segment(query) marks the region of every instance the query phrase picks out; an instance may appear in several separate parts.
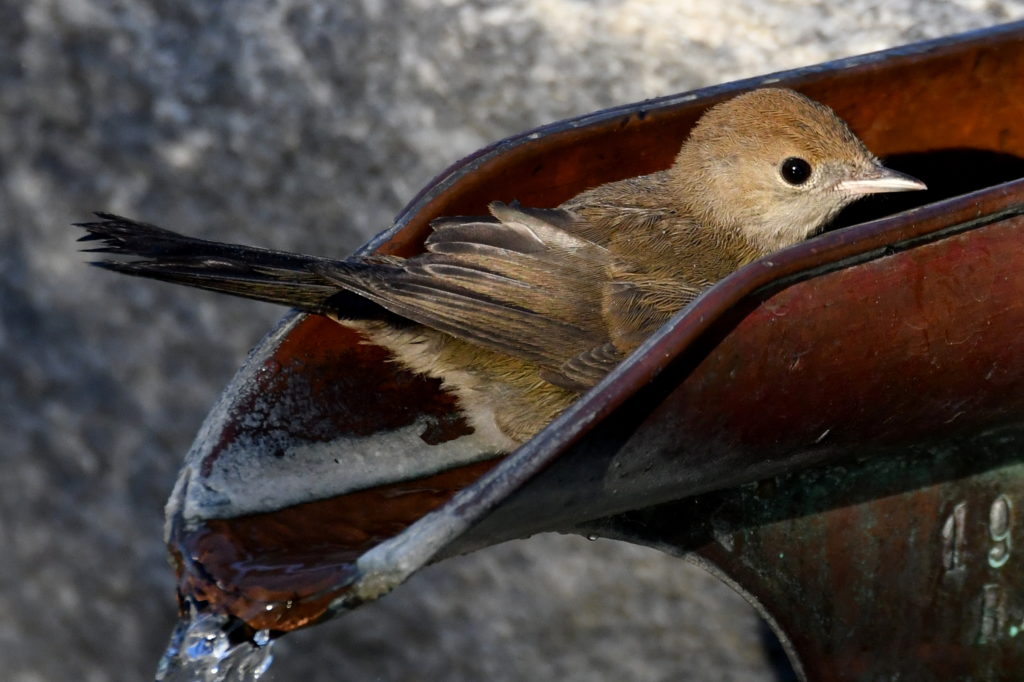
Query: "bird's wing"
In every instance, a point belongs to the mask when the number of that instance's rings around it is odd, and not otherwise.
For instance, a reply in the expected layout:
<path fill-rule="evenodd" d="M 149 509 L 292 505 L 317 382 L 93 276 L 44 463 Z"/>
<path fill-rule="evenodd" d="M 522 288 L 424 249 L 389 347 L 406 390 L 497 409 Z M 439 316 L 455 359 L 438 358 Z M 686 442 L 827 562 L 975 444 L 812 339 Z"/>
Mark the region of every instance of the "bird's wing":
<path fill-rule="evenodd" d="M 695 299 L 711 282 L 695 283 L 691 281 L 653 277 L 646 273 L 619 272 L 605 285 L 604 302 L 610 337 L 615 346 L 624 353 L 632 351 L 677 312 Z"/>
<path fill-rule="evenodd" d="M 545 378 L 553 383 L 579 388 L 591 385 L 619 361 L 600 351 L 610 340 L 599 301 L 608 277 L 609 254 L 606 248 L 581 237 L 569 229 L 577 218 L 570 212 L 557 209 L 528 209 L 496 203 L 491 205 L 492 218 L 447 218 L 435 222 L 424 254 L 402 261 L 335 262 L 316 265 L 316 273 L 364 296 L 396 314 L 470 342 L 532 362 L 542 368 Z"/>
<path fill-rule="evenodd" d="M 584 390 L 594 385 L 674 314 L 694 299 L 706 285 L 639 272 L 631 265 L 613 259 L 602 287 L 601 301 L 604 326 L 608 339 L 606 343 L 588 349 L 567 360 L 554 371 L 546 370 L 541 375 L 553 383 L 576 390 Z"/>
<path fill-rule="evenodd" d="M 555 369 L 542 369 L 541 377 L 551 383 L 573 390 L 582 392 L 593 386 L 624 359 L 626 354 L 619 350 L 611 341 L 578 354 L 564 362 Z"/>

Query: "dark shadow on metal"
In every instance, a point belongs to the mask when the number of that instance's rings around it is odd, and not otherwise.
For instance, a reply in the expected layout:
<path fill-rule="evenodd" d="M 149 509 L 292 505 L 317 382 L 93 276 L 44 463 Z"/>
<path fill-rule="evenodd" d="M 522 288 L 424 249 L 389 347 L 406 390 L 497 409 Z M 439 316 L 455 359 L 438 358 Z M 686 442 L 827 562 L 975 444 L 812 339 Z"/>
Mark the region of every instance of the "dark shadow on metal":
<path fill-rule="evenodd" d="M 875 220 L 904 211 L 990 187 L 1024 177 L 1024 159 L 1012 154 L 981 149 L 938 149 L 926 152 L 895 154 L 884 158 L 885 165 L 920 179 L 928 185 L 928 189 L 920 192 L 873 195 L 849 206 L 835 219 L 829 229 L 833 230 Z"/>

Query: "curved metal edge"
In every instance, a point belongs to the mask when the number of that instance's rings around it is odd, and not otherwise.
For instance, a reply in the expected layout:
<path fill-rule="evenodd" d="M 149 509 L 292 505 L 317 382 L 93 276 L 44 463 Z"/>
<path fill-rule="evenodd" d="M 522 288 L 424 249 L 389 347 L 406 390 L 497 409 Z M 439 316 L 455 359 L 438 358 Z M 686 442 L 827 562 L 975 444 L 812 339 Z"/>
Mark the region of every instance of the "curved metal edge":
<path fill-rule="evenodd" d="M 278 348 L 283 340 L 304 318 L 305 314 L 292 310 L 280 320 L 250 351 L 243 363 L 229 382 L 204 420 L 196 437 L 186 456 L 171 494 L 165 506 L 164 541 L 169 544 L 172 540 L 173 529 L 195 515 L 187 508 L 189 486 L 193 479 L 199 477 L 200 464 L 217 444 L 221 429 L 231 411 L 237 403 L 237 398 L 253 380 L 255 375 Z"/>
<path fill-rule="evenodd" d="M 1003 36 L 1024 32 L 1024 20 L 971 31 L 912 44 L 730 82 L 615 107 L 548 124 L 499 140 L 452 164 L 433 179 L 399 212 L 392 226 L 374 236 L 356 251 L 356 256 L 376 251 L 393 239 L 415 217 L 439 196 L 443 194 L 464 175 L 475 171 L 491 160 L 506 153 L 512 149 L 549 135 L 566 132 L 615 119 L 633 113 L 669 108 L 699 99 L 713 100 L 745 90 L 774 85 L 794 85 L 820 74 L 840 70 L 870 69 L 873 65 L 898 57 L 907 58 L 936 51 L 954 45 L 962 47 L 971 42 L 981 43 Z"/>
<path fill-rule="evenodd" d="M 723 568 L 708 558 L 694 551 L 687 551 L 671 543 L 644 538 L 625 532 L 614 524 L 604 523 L 599 520 L 564 532 L 591 538 L 599 537 L 605 539 L 631 543 L 649 548 L 688 562 L 713 576 L 728 586 L 750 604 L 776 637 L 783 649 L 792 669 L 800 682 L 808 682 L 806 667 L 798 654 L 795 646 L 786 631 L 768 608 L 756 595 L 735 579 Z"/>
<path fill-rule="evenodd" d="M 432 559 L 508 496 L 549 464 L 555 456 L 578 441 L 592 427 L 653 378 L 712 325 L 722 313 L 758 291 L 771 286 L 784 286 L 819 274 L 880 258 L 895 250 L 901 250 L 980 227 L 1010 215 L 1024 213 L 1024 204 L 1017 198 L 1024 189 L 1023 179 L 915 209 L 891 217 L 830 233 L 780 252 L 774 257 L 748 265 L 718 283 L 677 314 L 604 379 L 524 445 L 441 508 L 422 517 L 402 533 L 367 552 L 357 562 L 359 577 L 350 591 L 331 606 L 332 611 L 351 607 L 355 603 L 383 596 Z M 929 233 L 919 226 L 940 215 L 950 216 L 946 228 Z M 994 202 L 997 210 L 978 213 L 983 200 Z"/>
<path fill-rule="evenodd" d="M 745 601 L 751 605 L 776 637 L 781 645 L 794 672 L 800 682 L 808 682 L 805 667 L 788 635 L 766 606 L 751 592 L 745 588 L 717 565 L 703 557 L 694 553 L 679 554 L 666 547 L 655 548 L 683 559 L 706 571 L 724 583 L 741 596 Z M 635 539 L 624 537 L 620 540 L 636 543 Z"/>

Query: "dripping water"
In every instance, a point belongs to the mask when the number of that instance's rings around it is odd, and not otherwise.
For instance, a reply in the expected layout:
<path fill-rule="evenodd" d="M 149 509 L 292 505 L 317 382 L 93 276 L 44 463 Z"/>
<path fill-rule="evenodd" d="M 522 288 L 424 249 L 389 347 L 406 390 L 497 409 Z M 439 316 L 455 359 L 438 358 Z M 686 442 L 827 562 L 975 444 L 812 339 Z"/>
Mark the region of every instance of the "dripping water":
<path fill-rule="evenodd" d="M 205 612 L 190 601 L 183 610 L 185 615 L 180 619 L 171 636 L 170 641 L 158 665 L 155 682 L 256 682 L 267 671 L 273 659 L 270 631 L 246 631 L 240 621 L 229 617 Z"/>

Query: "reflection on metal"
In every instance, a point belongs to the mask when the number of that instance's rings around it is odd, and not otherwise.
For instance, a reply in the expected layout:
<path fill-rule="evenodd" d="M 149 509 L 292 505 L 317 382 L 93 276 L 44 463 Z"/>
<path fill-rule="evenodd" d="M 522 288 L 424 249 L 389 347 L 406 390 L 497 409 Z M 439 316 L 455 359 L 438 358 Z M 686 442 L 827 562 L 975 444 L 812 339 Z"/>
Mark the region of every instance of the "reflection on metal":
<path fill-rule="evenodd" d="M 932 190 L 920 196 L 885 196 L 856 206 L 843 220 L 851 225 L 746 267 L 706 293 L 562 416 L 516 452 L 500 459 L 469 432 L 453 398 L 432 381 L 402 372 L 351 331 L 316 316 L 291 316 L 257 348 L 210 416 L 188 458 L 168 508 L 168 538 L 183 597 L 240 620 L 251 630 L 294 630 L 384 594 L 429 561 L 549 529 L 613 537 L 695 557 L 745 593 L 776 629 L 802 675 L 811 680 L 937 679 L 1016 679 L 1024 658 L 1024 558 L 1017 554 L 1024 494 L 1024 179 L 1024 97 L 1024 25 L 1017 24 L 769 77 L 832 106 L 889 165 L 924 179 Z M 588 186 L 665 167 L 690 126 L 707 106 L 766 80 L 755 79 L 593 114 L 505 140 L 453 166 L 414 200 L 391 229 L 366 246 L 389 253 L 413 253 L 435 216 L 479 213 L 493 199 L 552 206 Z"/>

